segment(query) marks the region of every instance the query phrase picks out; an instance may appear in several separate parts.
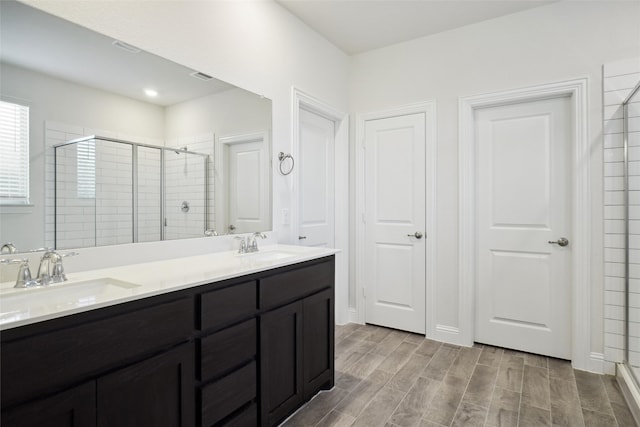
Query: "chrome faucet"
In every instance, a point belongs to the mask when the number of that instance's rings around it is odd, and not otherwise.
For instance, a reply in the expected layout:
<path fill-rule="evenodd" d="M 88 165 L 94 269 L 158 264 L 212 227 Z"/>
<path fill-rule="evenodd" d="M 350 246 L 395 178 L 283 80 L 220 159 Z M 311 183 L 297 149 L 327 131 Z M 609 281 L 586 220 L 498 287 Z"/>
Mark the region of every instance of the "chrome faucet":
<path fill-rule="evenodd" d="M 64 255 L 61 255 L 51 249 L 47 249 L 41 258 L 36 280 L 40 285 L 45 286 L 50 284 L 63 282 L 67 280 L 62 261 L 63 257 L 79 255 L 75 252 L 71 252 Z"/>
<path fill-rule="evenodd" d="M 256 252 L 259 250 L 257 243 L 257 237 L 264 239 L 268 236 L 261 232 L 256 232 L 246 237 L 236 236 L 235 239 L 240 241 L 240 245 L 239 248 L 238 253 L 241 254 Z"/>
<path fill-rule="evenodd" d="M 39 285 L 38 281 L 32 278 L 29 266 L 28 259 L 16 259 L 10 260 L 4 259 L 0 260 L 0 263 L 5 264 L 21 264 L 19 270 L 18 274 L 14 288 L 25 288 L 37 286 Z"/>
<path fill-rule="evenodd" d="M 247 252 L 256 252 L 258 251 L 257 238 L 265 239 L 267 237 L 264 233 L 260 232 L 255 232 L 247 238 Z"/>

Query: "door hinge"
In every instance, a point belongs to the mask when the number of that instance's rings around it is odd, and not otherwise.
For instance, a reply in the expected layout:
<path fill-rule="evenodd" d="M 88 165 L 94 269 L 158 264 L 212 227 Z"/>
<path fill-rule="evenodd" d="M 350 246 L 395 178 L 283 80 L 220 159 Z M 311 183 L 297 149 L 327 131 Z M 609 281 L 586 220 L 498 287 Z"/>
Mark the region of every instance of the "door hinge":
<path fill-rule="evenodd" d="M 363 212 L 362 217 L 362 221 L 365 225 L 366 223 L 366 216 Z"/>
<path fill-rule="evenodd" d="M 367 299 L 366 298 L 366 288 L 364 287 L 362 287 L 362 294 L 363 298 Z"/>

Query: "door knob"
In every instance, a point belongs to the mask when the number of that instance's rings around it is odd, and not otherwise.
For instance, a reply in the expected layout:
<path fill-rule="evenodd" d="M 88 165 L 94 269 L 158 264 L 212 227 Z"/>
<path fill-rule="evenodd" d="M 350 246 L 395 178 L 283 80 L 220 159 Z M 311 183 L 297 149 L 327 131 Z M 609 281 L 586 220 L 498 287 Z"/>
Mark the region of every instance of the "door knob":
<path fill-rule="evenodd" d="M 407 236 L 411 237 L 415 237 L 417 239 L 421 239 L 423 236 L 424 235 L 420 232 L 418 231 L 413 234 L 407 234 Z"/>
<path fill-rule="evenodd" d="M 548 241 L 549 244 L 557 244 L 562 247 L 564 247 L 568 245 L 569 244 L 569 240 L 567 238 L 563 237 L 555 241 Z"/>
<path fill-rule="evenodd" d="M 298 239 L 301 240 L 305 239 L 308 237 L 306 236 L 298 236 Z"/>

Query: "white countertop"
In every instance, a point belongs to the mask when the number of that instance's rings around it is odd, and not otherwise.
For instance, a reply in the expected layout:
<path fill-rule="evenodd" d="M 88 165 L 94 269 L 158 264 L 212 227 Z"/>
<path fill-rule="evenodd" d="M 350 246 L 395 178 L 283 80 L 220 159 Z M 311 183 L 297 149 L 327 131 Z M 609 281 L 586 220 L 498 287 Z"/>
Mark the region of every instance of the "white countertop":
<path fill-rule="evenodd" d="M 260 248 L 259 252 L 238 255 L 236 251 L 219 252 L 203 255 L 80 272 L 66 271 L 68 281 L 43 287 L 19 289 L 14 288 L 15 282 L 0 283 L 0 331 L 55 318 L 179 290 L 285 266 L 334 254 L 340 251 L 333 249 L 283 245 L 268 245 Z"/>

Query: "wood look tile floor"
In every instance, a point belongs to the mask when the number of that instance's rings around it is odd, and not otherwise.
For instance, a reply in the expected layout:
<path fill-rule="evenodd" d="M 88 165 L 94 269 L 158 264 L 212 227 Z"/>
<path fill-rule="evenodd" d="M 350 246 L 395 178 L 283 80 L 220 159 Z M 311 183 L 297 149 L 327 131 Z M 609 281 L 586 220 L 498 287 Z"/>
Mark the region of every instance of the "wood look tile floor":
<path fill-rule="evenodd" d="M 419 335 L 368 325 L 349 324 L 335 327 L 335 387 L 330 391 L 320 393 L 284 423 L 283 427 L 313 426 L 418 427 L 469 426 L 565 426 L 624 427 L 636 425 L 614 377 L 573 370 L 569 362 L 480 344 L 470 348 L 436 342 Z"/>

